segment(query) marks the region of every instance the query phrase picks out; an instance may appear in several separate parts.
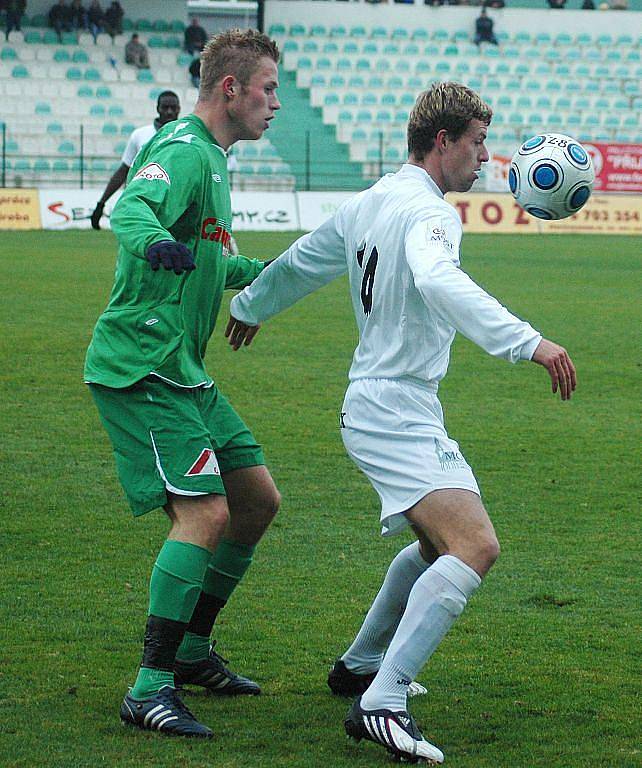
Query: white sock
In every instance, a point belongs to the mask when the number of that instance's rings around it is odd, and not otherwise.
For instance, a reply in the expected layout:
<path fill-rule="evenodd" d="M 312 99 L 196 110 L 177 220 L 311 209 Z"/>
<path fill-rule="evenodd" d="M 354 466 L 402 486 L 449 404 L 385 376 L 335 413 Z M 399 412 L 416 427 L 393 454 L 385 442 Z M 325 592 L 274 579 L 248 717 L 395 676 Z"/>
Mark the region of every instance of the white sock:
<path fill-rule="evenodd" d="M 362 674 L 376 672 L 379 668 L 386 650 L 396 630 L 405 609 L 411 589 L 418 578 L 425 572 L 429 565 L 421 556 L 418 540 L 399 552 L 390 565 L 381 588 L 372 605 L 355 639 L 342 658 L 349 670 Z"/>
<path fill-rule="evenodd" d="M 410 592 L 406 609 L 374 680 L 362 698 L 361 703 L 365 709 L 388 709 L 394 711 L 406 710 L 406 700 L 409 683 L 413 681 L 464 608 L 469 598 L 482 581 L 476 572 L 456 557 L 449 555 L 443 555 L 417 579 Z"/>

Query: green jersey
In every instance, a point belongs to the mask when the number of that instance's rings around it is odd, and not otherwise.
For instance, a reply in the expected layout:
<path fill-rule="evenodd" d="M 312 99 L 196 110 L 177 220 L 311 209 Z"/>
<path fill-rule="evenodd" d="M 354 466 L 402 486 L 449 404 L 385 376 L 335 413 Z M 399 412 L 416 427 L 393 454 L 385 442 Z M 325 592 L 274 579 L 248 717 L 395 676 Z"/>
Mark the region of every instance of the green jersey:
<path fill-rule="evenodd" d="M 203 360 L 208 340 L 213 332 L 224 288 L 245 288 L 263 269 L 263 262 L 229 254 L 232 214 L 225 152 L 216 142 L 200 119 L 193 114 L 163 126 L 138 155 L 128 175 L 128 183 L 111 216 L 111 224 L 119 243 L 115 280 L 108 306 L 98 319 L 86 357 L 85 381 L 115 388 L 127 387 L 151 374 L 182 387 L 210 386 L 212 382 L 205 369 Z M 150 245 L 163 240 L 174 240 L 184 243 L 194 254 L 196 269 L 177 275 L 162 268 L 154 272 L 145 256 Z"/>

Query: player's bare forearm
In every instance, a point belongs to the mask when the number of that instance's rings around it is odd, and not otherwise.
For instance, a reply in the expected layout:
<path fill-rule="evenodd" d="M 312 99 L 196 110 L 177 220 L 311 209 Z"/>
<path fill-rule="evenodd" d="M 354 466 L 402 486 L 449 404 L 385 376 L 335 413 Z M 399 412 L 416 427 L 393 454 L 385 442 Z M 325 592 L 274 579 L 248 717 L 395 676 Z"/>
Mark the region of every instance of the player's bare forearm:
<path fill-rule="evenodd" d="M 575 367 L 570 357 L 564 348 L 557 344 L 546 339 L 542 339 L 533 354 L 532 361 L 541 365 L 546 368 L 551 379 L 553 393 L 560 391 L 561 400 L 567 400 L 571 398 L 572 393 L 576 388 L 577 381 Z"/>
<path fill-rule="evenodd" d="M 225 336 L 228 340 L 234 351 L 237 351 L 242 345 L 249 346 L 253 339 L 260 329 L 260 325 L 250 326 L 235 318 L 231 315 L 225 331 Z"/>

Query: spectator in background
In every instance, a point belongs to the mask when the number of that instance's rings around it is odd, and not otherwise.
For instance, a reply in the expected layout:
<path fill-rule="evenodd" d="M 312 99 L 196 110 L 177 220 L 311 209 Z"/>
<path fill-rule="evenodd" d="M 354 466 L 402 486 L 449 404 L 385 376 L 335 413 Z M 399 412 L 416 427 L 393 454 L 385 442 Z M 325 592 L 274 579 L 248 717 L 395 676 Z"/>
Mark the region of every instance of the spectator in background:
<path fill-rule="evenodd" d="M 474 42 L 478 47 L 483 41 L 494 45 L 498 45 L 497 39 L 493 31 L 494 22 L 487 14 L 486 8 L 482 7 L 480 15 L 476 20 L 475 25 L 475 33 Z"/>
<path fill-rule="evenodd" d="M 105 19 L 104 18 L 104 13 L 100 4 L 99 0 L 92 0 L 87 13 L 88 26 L 95 42 L 98 35 L 100 33 L 104 30 Z"/>
<path fill-rule="evenodd" d="M 504 0 L 488 0 L 482 4 L 487 8 L 501 9 L 505 7 L 505 3 Z"/>
<path fill-rule="evenodd" d="M 71 7 L 70 6 L 71 23 L 74 30 L 83 29 L 88 29 L 87 13 L 80 0 L 72 0 Z"/>
<path fill-rule="evenodd" d="M 582 10 L 595 10 L 595 4 L 593 0 L 584 0 L 584 1 L 581 7 Z"/>
<path fill-rule="evenodd" d="M 628 10 L 628 0 L 612 0 L 610 8 L 614 10 Z"/>
<path fill-rule="evenodd" d="M 563 9 L 565 6 L 566 0 L 547 0 L 549 7 L 553 9 Z"/>
<path fill-rule="evenodd" d="M 58 3 L 51 7 L 48 16 L 49 24 L 56 32 L 60 41 L 62 41 L 62 32 L 70 32 L 72 28 L 71 17 L 71 10 L 69 6 L 67 6 L 64 0 L 58 0 Z"/>
<path fill-rule="evenodd" d="M 201 53 L 207 41 L 207 34 L 204 28 L 199 25 L 198 18 L 193 17 L 189 26 L 185 29 L 184 36 L 184 45 L 185 49 L 190 55 L 194 55 L 195 51 Z"/>
<path fill-rule="evenodd" d="M 189 66 L 189 71 L 191 82 L 194 87 L 198 89 L 200 86 L 200 69 L 201 63 L 199 57 L 195 57 L 192 61 Z"/>
<path fill-rule="evenodd" d="M 7 41 L 12 30 L 21 31 L 21 21 L 26 9 L 26 0 L 8 0 L 4 5 L 6 12 L 6 39 Z"/>
<path fill-rule="evenodd" d="M 141 42 L 137 33 L 133 33 L 130 40 L 125 47 L 125 60 L 127 64 L 131 64 L 140 69 L 149 69 L 149 59 L 147 47 Z"/>
<path fill-rule="evenodd" d="M 116 0 L 106 9 L 104 16 L 105 22 L 104 24 L 105 30 L 112 38 L 118 35 L 122 34 L 122 24 L 124 13 L 123 9 L 119 2 Z"/>

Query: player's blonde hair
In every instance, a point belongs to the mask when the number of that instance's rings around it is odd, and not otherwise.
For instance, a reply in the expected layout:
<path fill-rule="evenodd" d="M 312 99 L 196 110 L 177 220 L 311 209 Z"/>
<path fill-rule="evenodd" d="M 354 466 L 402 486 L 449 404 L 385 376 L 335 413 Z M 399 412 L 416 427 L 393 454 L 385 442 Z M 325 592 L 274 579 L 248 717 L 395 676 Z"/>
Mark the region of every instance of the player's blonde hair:
<path fill-rule="evenodd" d="M 281 56 L 277 44 L 266 35 L 256 30 L 250 29 L 245 30 L 231 29 L 212 37 L 203 50 L 201 59 L 199 96 L 206 97 L 211 94 L 216 83 L 228 75 L 233 75 L 243 86 L 247 85 L 261 58 L 267 57 L 278 63 Z"/>
<path fill-rule="evenodd" d="M 457 141 L 466 131 L 472 119 L 477 119 L 488 125 L 492 118 L 492 109 L 471 89 L 459 83 L 453 82 L 436 83 L 430 88 L 419 95 L 410 115 L 407 131 L 408 151 L 418 160 L 423 160 L 424 156 L 433 148 L 437 134 L 442 129 L 446 130 L 451 139 Z"/>

